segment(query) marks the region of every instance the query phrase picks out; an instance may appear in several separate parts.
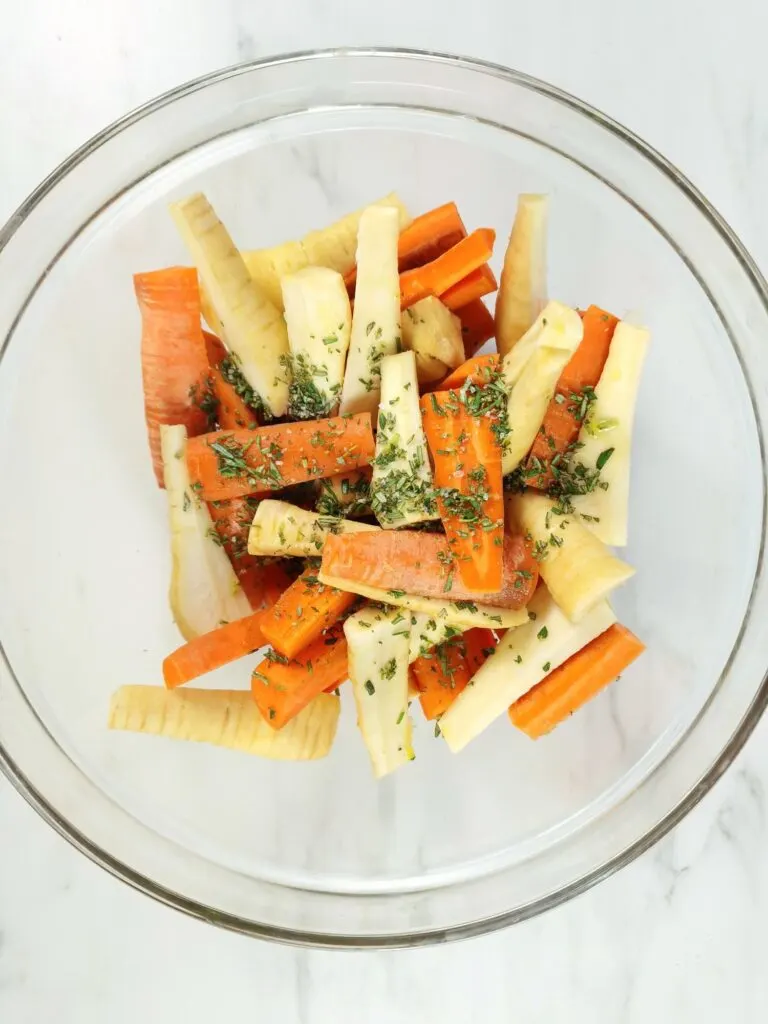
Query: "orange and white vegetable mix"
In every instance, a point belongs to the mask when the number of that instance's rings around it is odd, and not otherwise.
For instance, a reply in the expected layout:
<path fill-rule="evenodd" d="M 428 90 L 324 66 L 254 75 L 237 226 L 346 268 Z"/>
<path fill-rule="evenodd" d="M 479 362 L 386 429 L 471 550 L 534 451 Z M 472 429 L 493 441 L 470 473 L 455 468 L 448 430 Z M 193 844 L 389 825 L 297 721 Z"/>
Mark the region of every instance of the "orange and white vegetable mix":
<path fill-rule="evenodd" d="M 151 465 L 168 498 L 172 559 L 171 610 L 186 641 L 157 667 L 164 686 L 125 686 L 113 698 L 110 727 L 222 745 L 267 757 L 302 760 L 329 753 L 348 679 L 359 727 L 377 779 L 415 757 L 411 712 L 413 696 L 452 752 L 459 751 L 508 709 L 511 724 L 534 739 L 546 734 L 616 678 L 643 651 L 643 643 L 617 621 L 607 599 L 635 571 L 605 545 L 627 543 L 630 436 L 648 332 L 593 305 L 582 311 L 546 297 L 547 196 L 522 195 L 507 248 L 495 316 L 485 302 L 499 287 L 490 265 L 497 232 L 489 226 L 466 228 L 455 202 L 448 202 L 413 219 L 394 194 L 283 247 L 240 252 L 205 195 L 174 202 L 172 215 L 194 265 L 136 273 L 134 285 L 141 316 L 141 361 Z M 182 689 L 216 669 L 242 661 L 242 690 Z"/>

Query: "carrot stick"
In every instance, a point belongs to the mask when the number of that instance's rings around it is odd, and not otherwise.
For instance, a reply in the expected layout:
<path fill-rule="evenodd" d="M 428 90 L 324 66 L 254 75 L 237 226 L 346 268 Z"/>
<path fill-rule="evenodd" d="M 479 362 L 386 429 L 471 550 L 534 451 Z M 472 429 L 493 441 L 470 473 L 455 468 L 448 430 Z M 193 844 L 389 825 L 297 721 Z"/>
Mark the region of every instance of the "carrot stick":
<path fill-rule="evenodd" d="M 464 586 L 456 571 L 446 536 L 413 530 L 384 530 L 372 533 L 328 535 L 325 540 L 322 558 L 323 575 L 384 590 L 392 594 L 410 594 L 450 601 L 469 601 L 506 608 L 519 608 L 526 604 L 534 591 L 538 578 L 537 566 L 523 537 L 506 536 L 501 550 L 503 554 L 503 580 L 497 592 L 480 595 Z"/>
<path fill-rule="evenodd" d="M 277 602 L 262 618 L 261 627 L 264 636 L 280 654 L 288 658 L 293 658 L 339 620 L 357 599 L 355 595 L 319 583 L 315 569 L 309 568 L 283 594 Z"/>
<path fill-rule="evenodd" d="M 503 576 L 503 548 L 504 518 L 501 444 L 494 430 L 499 418 L 488 411 L 473 413 L 475 403 L 491 385 L 490 376 L 486 387 L 479 387 L 470 383 L 460 391 L 442 391 L 421 398 L 423 425 L 433 462 L 438 508 L 446 533 L 448 544 L 463 584 L 471 592 L 495 592 L 501 589 Z"/>
<path fill-rule="evenodd" d="M 500 356 L 496 353 L 473 357 L 458 367 L 439 384 L 439 391 L 457 390 L 469 379 L 474 383 L 480 386 L 490 379 L 490 375 L 497 373 L 500 365 Z"/>
<path fill-rule="evenodd" d="M 446 711 L 468 683 L 496 646 L 496 639 L 492 631 L 484 628 L 473 628 L 460 636 L 454 637 L 437 647 L 433 652 L 414 661 L 411 666 L 415 678 L 422 710 L 427 720 L 438 718 Z"/>
<path fill-rule="evenodd" d="M 192 486 L 207 501 L 224 500 L 267 490 L 277 490 L 295 484 L 336 474 L 370 464 L 375 452 L 370 413 L 361 413 L 351 416 L 268 426 L 253 430 L 216 431 L 189 440 L 187 447 L 187 460 Z"/>
<path fill-rule="evenodd" d="M 455 203 L 450 202 L 416 218 L 401 232 L 398 242 L 399 269 L 401 273 L 432 261 L 460 242 L 468 234 Z"/>
<path fill-rule="evenodd" d="M 216 407 L 216 418 L 221 429 L 251 428 L 259 425 L 259 420 L 255 409 L 245 401 L 242 395 L 252 392 L 247 383 L 238 372 L 235 364 L 221 341 L 211 333 L 203 331 L 210 366 L 209 379 Z"/>
<path fill-rule="evenodd" d="M 166 687 L 172 689 L 247 655 L 263 646 L 265 642 L 259 626 L 259 621 L 263 613 L 257 612 L 202 635 L 183 645 L 163 660 L 163 675 Z"/>
<path fill-rule="evenodd" d="M 207 391 L 206 385 L 208 366 L 200 321 L 200 298 L 196 271 L 192 268 L 174 267 L 168 269 L 134 275 L 134 288 L 142 319 L 141 358 L 146 421 L 154 470 L 159 486 L 163 487 L 163 473 L 160 449 L 160 425 L 184 424 L 190 437 L 209 429 L 203 398 Z"/>
<path fill-rule="evenodd" d="M 462 336 L 464 344 L 465 355 L 467 359 L 471 358 L 482 346 L 486 342 L 495 336 L 495 322 L 492 314 L 479 298 L 453 311 L 460 318 L 462 325 Z"/>
<path fill-rule="evenodd" d="M 275 729 L 280 729 L 323 691 L 332 692 L 348 675 L 347 645 L 341 624 L 337 624 L 315 640 L 293 660 L 271 653 L 257 666 L 252 675 L 251 688 L 253 697 L 263 717 Z"/>
<path fill-rule="evenodd" d="M 615 624 L 550 673 L 536 686 L 512 705 L 508 712 L 513 724 L 534 739 L 541 737 L 590 700 L 609 684 L 645 650 L 645 645 L 624 626 Z"/>
<path fill-rule="evenodd" d="M 466 230 L 455 203 L 451 202 L 430 211 L 414 219 L 409 226 L 400 233 L 398 241 L 398 260 L 400 273 L 422 265 L 435 259 L 466 237 Z M 345 282 L 353 297 L 357 269 L 355 265 L 345 277 Z"/>
<path fill-rule="evenodd" d="M 583 315 L 584 334 L 581 342 L 561 374 L 543 422 L 532 447 L 526 465 L 526 484 L 544 490 L 551 485 L 557 474 L 557 467 L 569 448 L 577 438 L 589 406 L 589 398 L 600 377 L 607 358 L 612 336 L 618 320 L 598 307 L 590 306 Z"/>
<path fill-rule="evenodd" d="M 497 290 L 498 283 L 490 267 L 483 265 L 470 273 L 439 296 L 440 300 L 452 311 L 457 312 L 466 305 L 483 297 Z"/>
<path fill-rule="evenodd" d="M 401 303 L 403 310 L 429 295 L 440 296 L 470 273 L 485 264 L 492 255 L 496 232 L 486 227 L 476 230 L 429 264 L 407 271 L 400 275 Z"/>

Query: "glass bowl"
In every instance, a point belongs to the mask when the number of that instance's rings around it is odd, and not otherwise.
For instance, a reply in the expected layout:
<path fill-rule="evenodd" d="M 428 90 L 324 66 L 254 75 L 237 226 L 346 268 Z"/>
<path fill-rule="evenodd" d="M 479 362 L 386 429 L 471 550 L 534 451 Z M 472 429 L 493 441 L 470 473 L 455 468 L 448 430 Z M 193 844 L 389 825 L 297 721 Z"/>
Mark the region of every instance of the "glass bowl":
<path fill-rule="evenodd" d="M 761 570 L 765 512 L 764 421 L 768 404 L 766 284 L 728 226 L 675 168 L 620 126 L 566 94 L 510 70 L 446 56 L 398 51 L 339 51 L 296 55 L 231 68 L 183 86 L 125 117 L 76 152 L 37 189 L 0 234 L 0 485 L 4 499 L 0 540 L 0 760 L 7 777 L 55 828 L 114 875 L 173 907 L 248 934 L 326 946 L 411 945 L 480 933 L 529 917 L 580 893 L 648 848 L 690 809 L 732 761 L 761 714 L 766 698 L 768 584 Z M 533 743 L 503 720 L 456 757 L 416 714 L 416 762 L 383 782 L 374 782 L 348 699 L 334 751 L 319 764 L 277 764 L 217 749 L 106 731 L 109 694 L 122 683 L 161 683 L 161 659 L 180 642 L 166 602 L 169 557 L 164 497 L 154 484 L 144 431 L 133 272 L 188 260 L 165 208 L 169 200 L 204 189 L 240 245 L 264 246 L 297 236 L 394 189 L 417 212 L 456 199 L 468 226 L 495 225 L 504 243 L 519 191 L 546 191 L 552 196 L 550 295 L 572 304 L 593 303 L 646 320 L 654 334 L 637 416 L 628 558 L 638 575 L 615 599 L 619 618 L 647 642 L 648 651 L 618 682 L 547 738 Z M 251 665 L 239 663 L 209 679 L 212 685 L 247 686 Z"/>

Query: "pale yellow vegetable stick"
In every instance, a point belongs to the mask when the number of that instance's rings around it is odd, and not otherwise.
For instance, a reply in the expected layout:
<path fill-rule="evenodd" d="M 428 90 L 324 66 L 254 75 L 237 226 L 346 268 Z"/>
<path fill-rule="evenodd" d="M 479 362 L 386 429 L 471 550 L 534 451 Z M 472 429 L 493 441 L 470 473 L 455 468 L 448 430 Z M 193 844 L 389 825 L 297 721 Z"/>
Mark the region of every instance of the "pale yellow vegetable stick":
<path fill-rule="evenodd" d="M 541 426 L 560 375 L 583 338 L 583 327 L 581 319 L 576 311 L 557 302 L 550 302 L 518 345 L 509 352 L 502 363 L 503 377 L 509 394 L 508 405 L 508 419 L 509 433 L 503 449 L 502 465 L 504 476 L 514 471 L 529 451 Z"/>
<path fill-rule="evenodd" d="M 108 724 L 109 728 L 190 741 L 207 743 L 275 760 L 311 760 L 325 757 L 331 749 L 336 731 L 340 708 L 339 697 L 322 693 L 279 731 L 272 729 L 261 715 L 249 691 L 211 690 L 188 688 L 173 690 L 151 686 L 123 686 L 112 696 Z"/>
<path fill-rule="evenodd" d="M 266 556 L 315 557 L 321 553 L 327 533 L 345 533 L 375 531 L 380 528 L 373 525 L 308 511 L 286 502 L 272 499 L 265 499 L 260 502 L 251 525 L 248 538 L 248 550 L 251 555 Z"/>
<path fill-rule="evenodd" d="M 358 228 L 364 207 L 345 216 L 338 221 L 322 229 L 312 231 L 300 240 L 287 242 L 271 248 L 243 251 L 243 258 L 254 280 L 275 305 L 282 305 L 280 277 L 300 270 L 309 266 L 324 266 L 345 275 L 355 267 Z M 398 211 L 399 227 L 401 231 L 411 223 L 411 217 L 403 203 L 394 192 L 368 205 L 392 207 Z"/>
<path fill-rule="evenodd" d="M 321 571 L 317 574 L 319 581 L 325 585 L 364 597 L 371 601 L 407 609 L 416 613 L 424 613 L 442 623 L 470 628 L 476 626 L 491 628 L 514 628 L 527 621 L 526 609 L 511 609 L 465 601 L 453 602 L 413 595 L 397 590 L 385 590 L 326 574 Z"/>
<path fill-rule="evenodd" d="M 557 604 L 572 622 L 578 622 L 597 604 L 604 599 L 616 588 L 634 575 L 635 569 L 615 556 L 601 541 L 582 524 L 578 513 L 558 515 L 551 510 L 556 506 L 549 497 L 529 491 L 521 495 L 509 494 L 506 500 L 507 518 L 524 533 L 530 535 L 539 564 L 539 572 Z"/>
<path fill-rule="evenodd" d="M 360 218 L 357 254 L 357 277 L 350 346 L 342 392 L 340 410 L 342 414 L 368 412 L 375 414 L 379 403 L 381 376 L 381 361 L 384 356 L 397 353 L 402 345 L 398 259 L 399 215 L 394 207 L 369 207 Z"/>
<path fill-rule="evenodd" d="M 289 351 L 288 338 L 285 321 L 280 310 L 268 299 L 251 278 L 244 261 L 227 231 L 204 195 L 198 193 L 170 205 L 171 215 L 190 253 L 217 317 L 225 344 L 238 360 L 239 369 L 274 417 L 284 416 L 288 408 L 289 371 L 285 366 Z"/>
<path fill-rule="evenodd" d="M 505 256 L 495 311 L 497 347 L 502 356 L 506 355 L 523 336 L 536 319 L 547 301 L 547 246 L 548 200 L 547 195 L 523 194 L 519 196 L 516 215 Z"/>
<path fill-rule="evenodd" d="M 375 778 L 380 778 L 413 759 L 412 724 L 408 713 L 409 679 L 410 618 L 394 609 L 384 613 L 367 607 L 345 620 L 344 631 L 348 646 L 349 674 L 357 711 L 358 724 L 370 757 Z"/>
<path fill-rule="evenodd" d="M 608 357 L 595 390 L 595 400 L 578 438 L 581 447 L 577 455 L 577 460 L 594 473 L 599 465 L 600 485 L 587 494 L 573 497 L 573 503 L 588 529 L 606 545 L 623 546 L 627 544 L 628 530 L 631 438 L 637 394 L 650 336 L 648 330 L 621 321 L 616 327 L 611 342 Z"/>
<path fill-rule="evenodd" d="M 419 403 L 418 385 L 414 352 L 406 351 L 384 357 L 381 362 L 381 391 L 376 442 L 376 456 L 373 466 L 370 494 L 372 509 L 381 525 L 390 529 L 439 518 L 433 494 L 433 481 Z"/>
<path fill-rule="evenodd" d="M 289 394 L 289 414 L 298 419 L 324 418 L 333 414 L 339 402 L 351 330 L 351 311 L 347 288 L 340 273 L 324 267 L 307 267 L 302 270 L 281 277 L 281 283 L 292 365 L 292 382 Z"/>
<path fill-rule="evenodd" d="M 185 640 L 189 640 L 215 629 L 223 623 L 237 620 L 251 613 L 251 607 L 226 554 L 219 542 L 207 505 L 201 501 L 191 486 L 186 461 L 187 431 L 183 425 L 162 426 L 160 430 L 165 490 L 168 503 L 171 540 L 171 576 L 169 599 L 174 619 Z"/>

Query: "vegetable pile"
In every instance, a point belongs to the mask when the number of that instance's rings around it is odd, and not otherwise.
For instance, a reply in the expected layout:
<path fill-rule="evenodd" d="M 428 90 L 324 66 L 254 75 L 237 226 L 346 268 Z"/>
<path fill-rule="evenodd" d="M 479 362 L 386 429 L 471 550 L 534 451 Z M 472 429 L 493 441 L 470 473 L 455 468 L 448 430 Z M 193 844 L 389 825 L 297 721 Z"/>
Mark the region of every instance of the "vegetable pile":
<path fill-rule="evenodd" d="M 171 542 L 170 610 L 186 642 L 162 662 L 164 686 L 124 686 L 112 698 L 109 727 L 215 744 L 274 759 L 301 760 L 326 756 L 333 745 L 343 691 L 351 688 L 360 731 L 377 778 L 414 759 L 411 709 L 415 699 L 451 751 L 459 751 L 506 711 L 513 726 L 535 739 L 548 733 L 615 679 L 645 648 L 616 618 L 607 599 L 635 571 L 610 549 L 627 545 L 631 425 L 649 333 L 593 305 L 581 312 L 546 296 L 547 196 L 520 195 L 492 316 L 483 299 L 498 288 L 491 268 L 496 232 L 484 226 L 468 232 L 453 202 L 413 219 L 393 194 L 321 230 L 271 249 L 240 252 L 205 196 L 196 194 L 173 204 L 170 212 L 194 264 L 140 273 L 133 280 L 141 317 L 141 357 L 147 430 L 154 474 L 167 495 Z M 250 657 L 240 690 L 196 689 L 185 686 L 220 667 Z M 476 354 L 490 340 L 496 351 Z"/>

